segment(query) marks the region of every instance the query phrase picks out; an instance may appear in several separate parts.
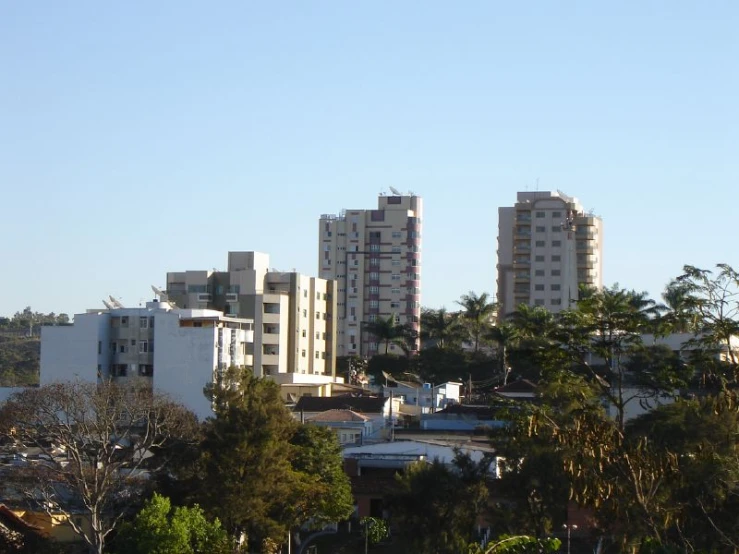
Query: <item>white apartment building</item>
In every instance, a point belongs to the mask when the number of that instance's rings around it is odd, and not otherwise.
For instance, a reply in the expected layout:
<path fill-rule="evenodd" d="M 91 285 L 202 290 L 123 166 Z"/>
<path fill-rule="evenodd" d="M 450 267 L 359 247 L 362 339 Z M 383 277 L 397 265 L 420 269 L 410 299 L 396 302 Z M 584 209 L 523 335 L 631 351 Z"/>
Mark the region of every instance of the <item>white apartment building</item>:
<path fill-rule="evenodd" d="M 397 323 L 410 325 L 416 332 L 420 331 L 421 293 L 422 199 L 414 194 L 402 195 L 393 189 L 394 195 L 379 195 L 377 209 L 345 209 L 338 215 L 321 215 L 319 222 L 319 276 L 336 280 L 338 289 L 337 312 L 337 355 L 370 357 L 378 351 L 378 342 L 365 329 L 366 323 L 394 316 Z M 390 349 L 399 352 L 399 346 L 392 345 Z"/>
<path fill-rule="evenodd" d="M 268 254 L 251 252 L 228 252 L 228 271 L 188 271 L 167 273 L 167 299 L 182 308 L 210 308 L 222 311 L 230 316 L 248 318 L 254 321 L 254 345 L 253 370 L 256 376 L 269 376 L 282 384 L 290 382 L 316 381 L 315 376 L 325 376 L 321 382 L 332 381 L 335 374 L 335 318 L 336 304 L 335 281 L 307 276 L 299 273 L 270 270 Z"/>
<path fill-rule="evenodd" d="M 217 373 L 231 366 L 250 367 L 253 362 L 253 321 L 225 316 L 219 311 L 203 309 L 178 309 L 165 302 L 152 301 L 142 308 L 115 308 L 104 310 L 92 310 L 75 316 L 73 325 L 41 327 L 41 384 L 78 379 L 93 382 L 103 379 L 111 379 L 117 383 L 145 384 L 183 404 L 202 419 L 212 414 L 211 402 L 203 393 L 204 386 L 213 382 Z"/>
<path fill-rule="evenodd" d="M 565 309 L 578 299 L 578 289 L 581 284 L 602 288 L 603 236 L 602 218 L 585 212 L 578 200 L 561 192 L 532 192 L 518 192 L 516 204 L 512 207 L 499 207 L 499 217 L 497 279 L 497 299 L 499 303 L 499 314 L 503 316 L 513 311 L 521 304 L 542 306 L 553 312 Z"/>

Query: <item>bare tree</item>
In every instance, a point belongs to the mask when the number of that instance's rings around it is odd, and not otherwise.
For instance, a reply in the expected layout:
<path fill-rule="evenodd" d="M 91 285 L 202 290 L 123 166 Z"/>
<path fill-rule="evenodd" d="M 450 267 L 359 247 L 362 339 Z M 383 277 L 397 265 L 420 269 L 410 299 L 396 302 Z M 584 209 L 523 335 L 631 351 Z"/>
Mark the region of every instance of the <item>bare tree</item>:
<path fill-rule="evenodd" d="M 37 447 L 42 454 L 41 460 L 15 469 L 6 479 L 12 479 L 12 486 L 49 515 L 64 515 L 71 527 L 87 544 L 91 553 L 102 554 L 106 539 L 129 509 L 131 504 L 144 490 L 151 474 L 162 469 L 166 464 L 167 452 L 178 443 L 194 439 L 197 435 L 197 422 L 194 415 L 179 405 L 145 387 L 123 387 L 108 383 L 90 383 L 77 381 L 52 384 L 16 393 L 0 409 L 0 436 L 10 437 L 21 445 Z M 81 522 L 72 515 L 82 515 Z"/>

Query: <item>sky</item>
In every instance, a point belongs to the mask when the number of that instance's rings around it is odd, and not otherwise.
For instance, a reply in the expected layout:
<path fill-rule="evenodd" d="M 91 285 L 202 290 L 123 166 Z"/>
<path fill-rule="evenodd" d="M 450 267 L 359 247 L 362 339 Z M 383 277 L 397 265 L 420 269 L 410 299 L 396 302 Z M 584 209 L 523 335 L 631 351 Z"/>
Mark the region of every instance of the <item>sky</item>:
<path fill-rule="evenodd" d="M 318 218 L 323 214 L 376 206 L 378 194 L 392 187 L 424 198 L 422 306 L 451 308 L 468 291 L 496 293 L 497 207 L 514 204 L 517 190 L 563 190 L 604 219 L 604 282 L 659 295 L 685 263 L 705 268 L 723 262 L 738 266 L 735 216 L 739 190 L 739 3 L 732 1 L 471 1 L 240 1 L 0 2 L 0 315 L 11 315 L 29 305 L 36 311 L 80 313 L 112 295 L 131 307 L 152 298 L 150 285 L 164 286 L 167 271 L 225 268 L 229 249 L 269 252 L 274 268 L 317 274 Z"/>

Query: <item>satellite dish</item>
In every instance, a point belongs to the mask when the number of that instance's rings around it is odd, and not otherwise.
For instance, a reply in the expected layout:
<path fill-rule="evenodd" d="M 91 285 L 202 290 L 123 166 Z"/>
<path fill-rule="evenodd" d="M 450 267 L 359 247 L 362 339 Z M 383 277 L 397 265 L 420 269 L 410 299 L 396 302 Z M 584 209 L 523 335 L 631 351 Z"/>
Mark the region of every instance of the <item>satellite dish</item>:
<path fill-rule="evenodd" d="M 154 293 L 154 294 L 158 296 L 160 301 L 164 302 L 167 301 L 167 293 L 163 291 L 159 288 L 151 284 L 151 288 Z"/>
<path fill-rule="evenodd" d="M 115 308 L 124 308 L 124 306 L 117 300 L 111 295 L 109 295 L 109 298 L 112 304 Z"/>
<path fill-rule="evenodd" d="M 392 187 L 389 187 L 392 193 L 398 196 L 402 196 L 402 192 L 401 194 L 398 190 L 391 186 Z"/>
<path fill-rule="evenodd" d="M 106 308 L 110 310 L 114 309 L 114 306 L 109 302 L 105 300 L 102 300 L 102 301 Z"/>

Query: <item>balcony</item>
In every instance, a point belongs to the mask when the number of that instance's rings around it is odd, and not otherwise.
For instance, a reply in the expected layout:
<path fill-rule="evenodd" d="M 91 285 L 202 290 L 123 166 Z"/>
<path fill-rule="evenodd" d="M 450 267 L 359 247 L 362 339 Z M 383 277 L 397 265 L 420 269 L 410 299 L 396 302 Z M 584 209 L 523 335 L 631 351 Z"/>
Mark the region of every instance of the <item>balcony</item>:
<path fill-rule="evenodd" d="M 514 274 L 514 280 L 517 281 L 529 281 L 532 275 L 528 272 L 518 272 Z"/>
<path fill-rule="evenodd" d="M 274 333 L 265 333 L 262 337 L 262 343 L 265 345 L 279 345 L 279 338 L 280 338 L 279 334 Z"/>
<path fill-rule="evenodd" d="M 585 268 L 590 269 L 595 268 L 596 264 L 597 264 L 598 260 L 597 256 L 593 255 L 583 254 L 577 255 L 577 268 Z"/>
<path fill-rule="evenodd" d="M 579 239 L 584 239 L 591 240 L 597 238 L 597 231 L 595 227 L 589 226 L 578 226 L 576 232 L 576 237 Z"/>
<path fill-rule="evenodd" d="M 524 242 L 516 243 L 514 245 L 514 252 L 530 252 L 531 250 L 531 246 L 529 241 Z"/>
<path fill-rule="evenodd" d="M 519 258 L 514 258 L 513 263 L 514 268 L 517 267 L 526 267 L 530 266 L 531 262 L 530 258 L 528 257 L 525 258 L 521 257 Z"/>
<path fill-rule="evenodd" d="M 518 212 L 516 216 L 516 222 L 526 223 L 530 223 L 532 218 L 531 217 L 531 212 Z"/>

